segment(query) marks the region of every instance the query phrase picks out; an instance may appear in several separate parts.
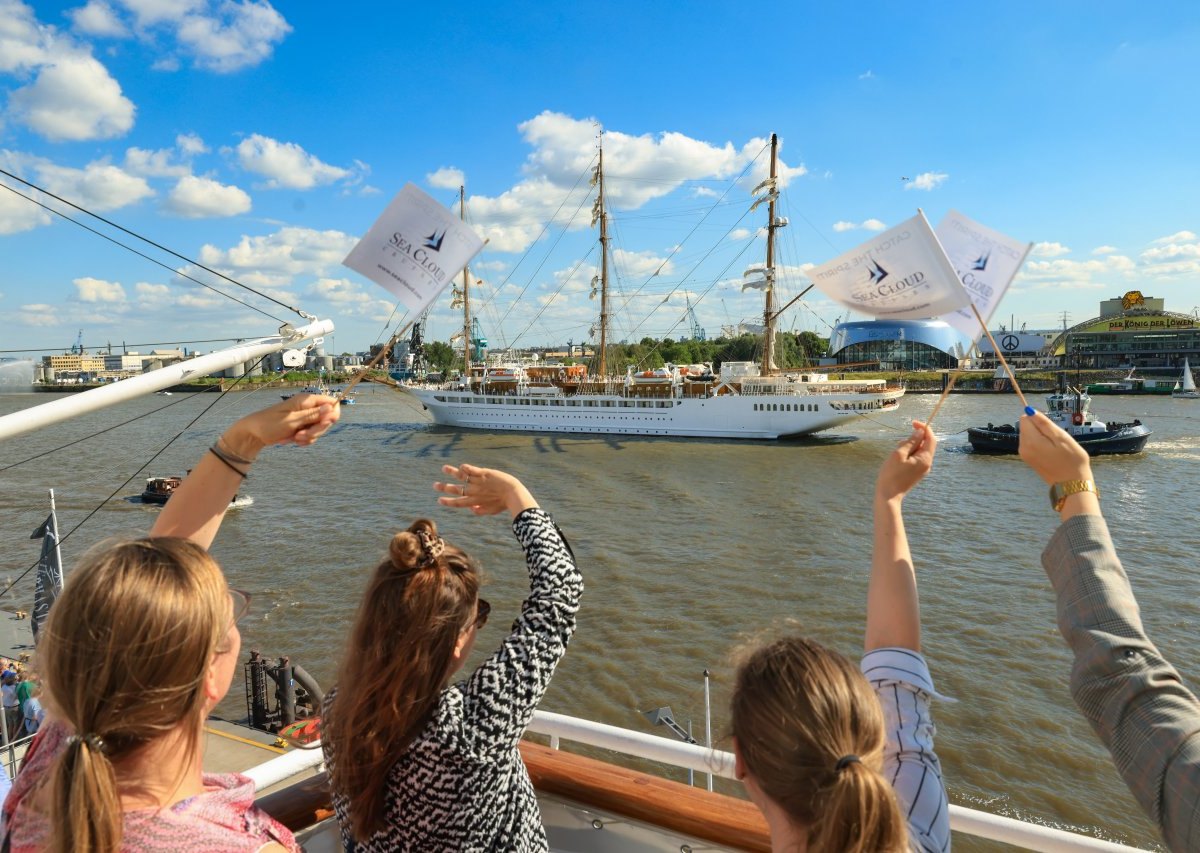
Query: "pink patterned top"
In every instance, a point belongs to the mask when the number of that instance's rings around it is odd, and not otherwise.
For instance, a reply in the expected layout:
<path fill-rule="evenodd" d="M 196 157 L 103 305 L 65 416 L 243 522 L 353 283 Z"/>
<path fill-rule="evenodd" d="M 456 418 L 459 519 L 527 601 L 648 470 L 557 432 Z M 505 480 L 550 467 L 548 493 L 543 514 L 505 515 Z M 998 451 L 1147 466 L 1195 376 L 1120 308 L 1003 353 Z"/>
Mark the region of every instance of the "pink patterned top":
<path fill-rule="evenodd" d="M 138 809 L 125 812 L 121 848 L 122 853 L 153 850 L 164 851 L 227 853 L 252 853 L 273 841 L 291 851 L 300 853 L 301 849 L 288 829 L 254 806 L 254 786 L 251 780 L 238 774 L 203 774 L 204 793 L 181 801 L 164 809 Z M 31 745 L 23 765 L 3 806 L 11 853 L 38 853 L 44 849 L 49 838 L 50 822 L 28 800 L 48 771 L 54 759 L 63 748 L 70 729 L 62 723 L 53 723 L 45 726 Z"/>

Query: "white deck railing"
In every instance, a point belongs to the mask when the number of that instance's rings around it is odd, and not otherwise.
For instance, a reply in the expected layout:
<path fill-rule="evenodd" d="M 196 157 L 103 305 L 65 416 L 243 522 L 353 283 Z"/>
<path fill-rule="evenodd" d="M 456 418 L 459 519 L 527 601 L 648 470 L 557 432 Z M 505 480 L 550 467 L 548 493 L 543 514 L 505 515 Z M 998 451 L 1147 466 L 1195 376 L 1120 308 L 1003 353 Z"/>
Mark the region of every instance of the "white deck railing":
<path fill-rule="evenodd" d="M 564 739 L 636 757 L 733 779 L 734 758 L 731 753 L 671 740 L 654 735 L 550 712 L 537 711 L 528 731 L 550 737 L 553 749 Z M 952 831 L 1000 842 L 1044 853 L 1072 853 L 1076 851 L 1135 851 L 1139 849 L 1082 835 L 950 804 L 949 810 Z M 322 763 L 322 751 L 317 748 L 290 752 L 245 771 L 259 790 Z"/>

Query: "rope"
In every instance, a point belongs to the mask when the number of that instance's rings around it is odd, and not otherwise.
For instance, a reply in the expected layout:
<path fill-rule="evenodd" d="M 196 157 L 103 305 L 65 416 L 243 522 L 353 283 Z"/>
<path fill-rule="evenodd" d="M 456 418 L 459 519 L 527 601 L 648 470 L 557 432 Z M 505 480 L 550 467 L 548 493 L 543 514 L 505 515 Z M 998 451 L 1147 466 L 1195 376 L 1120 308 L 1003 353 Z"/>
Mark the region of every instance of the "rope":
<path fill-rule="evenodd" d="M 152 463 L 214 407 L 238 384 L 247 377 L 243 376 L 238 378 L 229 388 L 217 395 L 216 399 L 201 411 L 140 467 L 105 498 L 80 521 L 58 540 L 59 546 L 76 532 L 107 504 L 122 491 Z M 40 565 L 41 557 L 0 591 L 0 599 L 8 593 L 26 576 Z M 93 435 L 110 431 L 106 429 Z M 255 365 L 261 364 L 261 357 Z M 155 412 L 167 407 L 163 406 Z"/>
<path fill-rule="evenodd" d="M 239 282 L 226 275 L 188 258 L 48 191 L 1 168 L 0 173 L 32 188 L 52 198 L 175 257 L 291 311 L 306 319 L 313 319 L 304 312 Z M 285 321 L 170 266 L 92 227 L 1 182 L 0 186 L 18 196 L 80 227 L 178 275 L 281 323 Z"/>

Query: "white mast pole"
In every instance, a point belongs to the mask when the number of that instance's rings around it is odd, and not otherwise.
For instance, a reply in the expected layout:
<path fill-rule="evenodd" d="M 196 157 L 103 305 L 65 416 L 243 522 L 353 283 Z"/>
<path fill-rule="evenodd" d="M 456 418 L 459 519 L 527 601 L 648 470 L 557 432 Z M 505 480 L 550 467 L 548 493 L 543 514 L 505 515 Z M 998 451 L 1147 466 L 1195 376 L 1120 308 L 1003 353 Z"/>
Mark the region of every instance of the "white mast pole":
<path fill-rule="evenodd" d="M 59 535 L 57 527 L 56 509 L 54 493 L 54 489 L 49 489 L 49 498 L 52 518 L 54 519 L 55 550 L 57 563 L 60 567 L 62 566 L 61 549 L 59 543 Z"/>
<path fill-rule="evenodd" d="M 254 360 L 296 344 L 306 339 L 327 335 L 334 330 L 332 320 L 321 320 L 299 328 L 284 327 L 280 334 L 237 345 L 211 354 L 169 365 L 156 370 L 58 400 L 0 417 L 0 440 L 11 437 L 160 390 L 231 367 L 236 364 Z"/>

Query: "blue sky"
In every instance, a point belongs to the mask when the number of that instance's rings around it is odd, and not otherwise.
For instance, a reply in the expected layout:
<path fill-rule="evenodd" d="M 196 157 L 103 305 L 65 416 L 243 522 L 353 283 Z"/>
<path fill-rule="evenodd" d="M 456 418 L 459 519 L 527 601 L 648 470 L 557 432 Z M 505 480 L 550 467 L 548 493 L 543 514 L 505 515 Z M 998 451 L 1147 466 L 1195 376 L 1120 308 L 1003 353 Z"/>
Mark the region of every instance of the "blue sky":
<path fill-rule="evenodd" d="M 598 308 L 587 296 L 598 259 L 586 193 L 597 128 L 603 125 L 614 238 L 615 339 L 685 334 L 688 302 L 709 335 L 762 314 L 757 290 L 742 291 L 742 270 L 763 259 L 765 206 L 750 214 L 750 190 L 766 172 L 765 138 L 779 133 L 784 176 L 780 295 L 785 301 L 807 285 L 803 272 L 923 208 L 934 224 L 949 208 L 1037 246 L 996 315 L 1038 329 L 1095 317 L 1100 301 L 1135 288 L 1189 314 L 1200 302 L 1199 110 L 1200 13 L 1193 3 L 702 3 L 279 3 L 244 0 L 113 0 L 67 3 L 0 0 L 0 166 L 287 303 L 336 322 L 335 350 L 362 350 L 400 320 L 387 293 L 339 264 L 348 250 L 407 180 L 453 205 L 460 180 L 466 182 L 468 219 L 490 242 L 472 269 L 483 332 L 494 344 L 536 345 L 586 341 Z M 201 340 L 270 333 L 277 321 L 241 307 L 0 190 L 0 349 L 66 347 L 82 332 L 85 345 Z M 824 332 L 843 312 L 814 293 L 784 318 L 783 327 Z M 429 335 L 445 341 L 457 323 L 446 298 L 432 314 Z M 281 320 L 295 315 L 238 291 Z M 183 263 L 140 245 L 174 269 Z"/>

